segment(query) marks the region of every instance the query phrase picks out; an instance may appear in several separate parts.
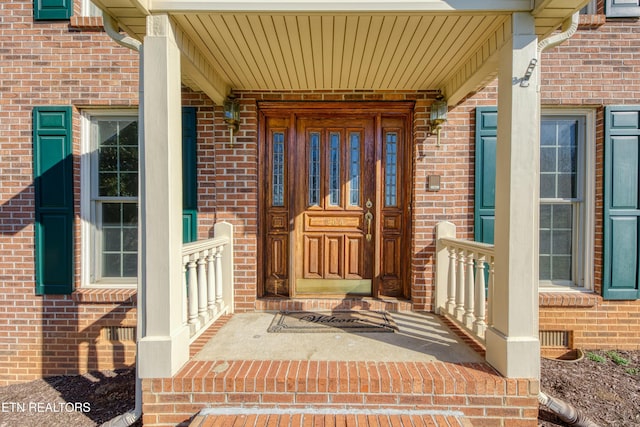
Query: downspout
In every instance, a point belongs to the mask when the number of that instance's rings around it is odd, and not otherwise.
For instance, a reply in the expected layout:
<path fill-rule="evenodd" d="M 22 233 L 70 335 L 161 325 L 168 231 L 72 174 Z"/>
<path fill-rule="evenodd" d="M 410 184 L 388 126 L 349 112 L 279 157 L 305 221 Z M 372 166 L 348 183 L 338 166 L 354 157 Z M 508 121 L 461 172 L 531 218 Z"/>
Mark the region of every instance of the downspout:
<path fill-rule="evenodd" d="M 548 395 L 541 390 L 538 395 L 538 400 L 540 404 L 548 409 L 562 420 L 572 426 L 581 427 L 598 427 L 600 426 L 588 418 L 575 407 L 561 400 Z M 574 35 L 577 30 L 579 22 L 579 12 L 575 12 L 572 16 L 563 23 L 562 32 L 553 35 L 543 40 L 538 43 L 538 58 L 544 50 L 557 46 L 562 43 Z"/>
<path fill-rule="evenodd" d="M 103 19 L 103 26 L 106 33 L 118 44 L 124 47 L 134 50 L 138 52 L 142 43 L 139 41 L 127 35 L 121 34 L 119 31 L 119 27 L 117 23 L 113 17 L 105 12 L 104 11 L 102 15 Z"/>
<path fill-rule="evenodd" d="M 136 369 L 135 392 L 135 406 L 133 410 L 130 410 L 102 424 L 101 427 L 128 427 L 135 423 L 142 415 L 142 382 L 138 373 L 138 354 L 136 350 Z M 105 31 L 117 44 L 135 51 L 139 52 L 142 44 L 141 42 L 129 36 L 120 33 L 118 24 L 113 17 L 103 11 L 103 26 Z M 139 330 L 137 340 L 139 340 L 140 331 Z"/>
<path fill-rule="evenodd" d="M 554 47 L 562 43 L 574 35 L 577 30 L 579 23 L 579 12 L 575 12 L 571 17 L 571 18 L 564 21 L 562 27 L 562 32 L 553 35 L 543 40 L 538 43 L 538 53 L 541 53 L 547 49 Z"/>

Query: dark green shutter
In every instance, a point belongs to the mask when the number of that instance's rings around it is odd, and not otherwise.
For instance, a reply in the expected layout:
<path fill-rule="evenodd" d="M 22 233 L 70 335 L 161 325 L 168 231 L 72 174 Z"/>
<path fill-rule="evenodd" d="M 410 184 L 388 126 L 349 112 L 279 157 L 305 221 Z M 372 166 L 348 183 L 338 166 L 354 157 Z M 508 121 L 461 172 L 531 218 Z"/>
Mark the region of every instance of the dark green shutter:
<path fill-rule="evenodd" d="M 640 0 L 606 0 L 606 8 L 605 12 L 607 17 L 640 17 Z"/>
<path fill-rule="evenodd" d="M 197 240 L 197 151 L 196 140 L 197 136 L 196 119 L 196 108 L 190 107 L 183 107 L 182 112 L 182 141 L 183 171 L 183 242 L 186 243 Z"/>
<path fill-rule="evenodd" d="M 605 155 L 604 198 L 604 252 L 603 297 L 607 299 L 640 299 L 638 282 L 640 275 L 639 249 L 640 235 L 640 194 L 639 190 L 640 164 L 640 106 L 605 107 Z"/>
<path fill-rule="evenodd" d="M 495 202 L 496 151 L 497 131 L 497 107 L 477 107 L 476 112 L 475 163 L 475 180 L 474 237 L 476 241 L 493 244 L 494 240 Z"/>
<path fill-rule="evenodd" d="M 33 154 L 35 202 L 35 246 L 36 294 L 67 294 L 73 291 L 74 265 L 73 261 L 74 205 L 72 138 L 72 107 L 36 107 L 33 111 Z"/>
<path fill-rule="evenodd" d="M 34 20 L 68 20 L 72 16 L 73 8 L 73 0 L 34 0 Z"/>

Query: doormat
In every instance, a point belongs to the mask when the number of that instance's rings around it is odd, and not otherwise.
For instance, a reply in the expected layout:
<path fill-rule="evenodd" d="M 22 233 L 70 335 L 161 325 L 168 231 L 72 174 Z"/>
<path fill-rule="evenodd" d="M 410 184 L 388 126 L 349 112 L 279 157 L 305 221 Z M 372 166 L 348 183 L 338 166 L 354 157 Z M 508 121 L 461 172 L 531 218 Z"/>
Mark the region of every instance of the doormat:
<path fill-rule="evenodd" d="M 318 312 L 304 311 L 281 311 L 275 315 L 273 320 L 267 331 L 278 333 L 332 333 L 344 331 L 345 332 L 394 332 L 399 329 L 389 313 L 381 311 L 322 311 Z"/>

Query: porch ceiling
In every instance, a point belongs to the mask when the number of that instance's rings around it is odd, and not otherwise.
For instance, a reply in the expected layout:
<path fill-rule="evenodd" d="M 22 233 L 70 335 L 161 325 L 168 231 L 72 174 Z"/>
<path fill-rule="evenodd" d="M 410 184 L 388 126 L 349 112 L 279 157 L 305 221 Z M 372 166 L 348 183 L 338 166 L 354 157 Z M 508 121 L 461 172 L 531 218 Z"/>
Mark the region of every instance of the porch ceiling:
<path fill-rule="evenodd" d="M 159 12 L 170 13 L 178 27 L 178 42 L 183 53 L 183 82 L 195 90 L 203 90 L 217 103 L 231 90 L 318 90 L 341 89 L 414 90 L 438 89 L 444 92 L 452 105 L 493 78 L 498 68 L 497 53 L 510 33 L 510 13 L 525 11 L 534 14 L 537 34 L 542 40 L 589 0 L 495 0 L 483 2 L 475 0 L 408 0 L 393 2 L 377 0 L 274 1 L 268 0 L 179 1 L 163 0 L 93 0 L 105 11 L 116 18 L 122 28 L 132 36 L 142 40 L 146 31 L 146 15 Z"/>

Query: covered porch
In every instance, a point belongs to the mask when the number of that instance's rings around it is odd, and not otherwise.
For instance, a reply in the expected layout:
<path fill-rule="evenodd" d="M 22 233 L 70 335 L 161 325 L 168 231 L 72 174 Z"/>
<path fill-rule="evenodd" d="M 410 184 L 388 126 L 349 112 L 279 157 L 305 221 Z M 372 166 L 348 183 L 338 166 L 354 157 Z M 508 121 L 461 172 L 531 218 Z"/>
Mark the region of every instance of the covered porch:
<path fill-rule="evenodd" d="M 261 364 L 245 361 L 234 363 L 233 375 L 252 365 L 248 389 L 244 380 L 231 376 L 221 382 L 216 380 L 218 361 L 194 360 L 193 343 L 210 336 L 210 325 L 235 310 L 234 295 L 247 289 L 238 290 L 232 245 L 240 234 L 227 231 L 224 240 L 208 250 L 182 246 L 181 199 L 181 87 L 204 93 L 217 105 L 222 105 L 229 94 L 247 91 L 275 94 L 279 91 L 379 91 L 390 100 L 396 94 L 411 91 L 429 92 L 424 115 L 407 115 L 408 160 L 417 158 L 412 146 L 419 144 L 416 126 L 435 127 L 428 119 L 428 108 L 437 93 L 443 95 L 450 109 L 498 77 L 495 247 L 459 240 L 453 225 L 444 223 L 422 233 L 434 236 L 437 248 L 423 248 L 415 231 L 421 219 L 415 206 L 426 191 L 414 176 L 407 185 L 407 239 L 401 244 L 411 246 L 407 269 L 409 299 L 422 294 L 431 309 L 473 336 L 485 349 L 484 361 L 477 363 L 481 386 L 475 381 L 464 382 L 477 374 L 462 370 L 443 382 L 456 406 L 467 405 L 471 400 L 457 397 L 457 387 L 472 387 L 477 404 L 494 393 L 486 391 L 486 383 L 497 384 L 503 396 L 526 399 L 523 411 L 532 410 L 539 374 L 537 252 L 538 238 L 539 134 L 540 106 L 538 84 L 542 41 L 563 28 L 587 0 L 491 1 L 371 1 L 333 2 L 98 0 L 94 2 L 117 21 L 124 31 L 143 42 L 141 53 L 141 237 L 141 274 L 138 292 L 139 314 L 138 367 L 149 399 L 165 399 L 152 394 L 185 387 L 207 390 L 206 396 L 183 395 L 192 410 L 212 400 L 225 406 L 237 399 L 250 402 L 260 375 L 265 374 Z M 424 363 L 416 372 L 415 361 L 397 362 L 406 369 L 406 387 L 420 387 L 417 410 L 436 400 L 425 378 L 440 384 L 435 373 L 457 364 L 450 361 Z M 335 310 L 338 303 L 289 298 L 259 298 L 254 284 L 255 311 L 328 307 Z M 411 300 L 372 298 L 370 305 L 398 312 L 412 310 Z M 421 278 L 416 252 L 432 252 L 436 272 Z M 302 371 L 286 379 L 271 374 L 273 391 L 302 382 Z M 221 397 L 227 380 L 245 390 L 242 395 Z M 258 135 L 245 135 L 259 150 L 265 128 L 253 127 Z M 332 406 L 330 397 L 312 395 L 306 403 Z M 257 257 L 270 257 L 264 246 L 247 244 L 242 251 L 265 252 Z M 374 285 L 385 266 L 375 262 L 371 266 Z M 396 392 L 392 385 L 381 385 L 378 392 L 388 396 Z M 337 373 L 334 381 L 347 383 L 345 393 L 350 393 L 349 381 Z M 304 362 L 287 360 L 287 373 Z M 343 361 L 357 372 L 363 362 Z M 364 220 L 356 224 L 364 239 L 366 229 Z M 374 239 L 381 234 L 382 226 L 373 225 Z M 362 406 L 366 406 L 368 392 L 362 389 Z M 216 130 L 234 142 L 226 128 Z M 282 245 L 293 242 L 285 232 Z M 265 191 L 261 181 L 255 191 Z M 258 262 L 250 269 L 263 269 Z"/>

